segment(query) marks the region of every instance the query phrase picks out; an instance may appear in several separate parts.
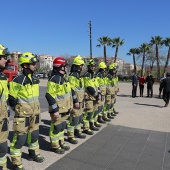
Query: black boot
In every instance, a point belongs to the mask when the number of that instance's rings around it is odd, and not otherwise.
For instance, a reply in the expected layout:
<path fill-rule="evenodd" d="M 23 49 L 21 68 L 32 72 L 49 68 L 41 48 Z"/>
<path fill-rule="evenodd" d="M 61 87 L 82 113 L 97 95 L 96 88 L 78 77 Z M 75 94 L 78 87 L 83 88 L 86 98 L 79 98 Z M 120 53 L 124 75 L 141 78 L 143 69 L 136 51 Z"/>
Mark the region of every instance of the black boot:
<path fill-rule="evenodd" d="M 95 127 L 91 121 L 90 124 L 90 129 L 94 131 L 99 131 L 99 128 Z"/>
<path fill-rule="evenodd" d="M 85 135 L 79 132 L 81 131 L 77 129 L 75 129 L 74 134 L 77 138 L 84 139 L 86 138 L 86 135 Z"/>
<path fill-rule="evenodd" d="M 112 120 L 106 117 L 103 117 L 103 120 L 107 122 L 110 122 Z"/>
<path fill-rule="evenodd" d="M 35 150 L 29 150 L 28 160 L 30 161 L 34 161 L 40 163 L 41 163 L 46 159 L 43 157 L 39 155 L 41 154 L 35 155 Z"/>
<path fill-rule="evenodd" d="M 93 135 L 95 133 L 90 129 L 86 130 L 83 130 L 83 134 L 84 133 L 88 135 Z"/>
<path fill-rule="evenodd" d="M 102 118 L 102 116 L 98 116 L 98 122 L 101 123 L 105 124 L 106 123 Z"/>
<path fill-rule="evenodd" d="M 115 117 L 111 116 L 111 113 L 107 113 L 107 117 L 110 119 L 115 119 L 113 118 Z"/>
<path fill-rule="evenodd" d="M 60 147 L 59 148 L 55 149 L 57 148 L 52 148 L 51 150 L 56 153 L 59 154 L 64 154 L 65 152 L 65 150 Z"/>
<path fill-rule="evenodd" d="M 29 155 L 28 160 L 30 161 L 34 161 L 40 163 L 41 163 L 46 159 L 44 157 L 40 156 L 40 154 L 36 155 Z"/>
<path fill-rule="evenodd" d="M 117 115 L 112 112 L 111 115 L 112 117 L 113 115 L 113 117 Z"/>
<path fill-rule="evenodd" d="M 97 122 L 94 122 L 95 127 L 101 127 L 101 124 Z"/>
<path fill-rule="evenodd" d="M 117 112 L 113 107 L 113 112 L 116 114 L 120 113 L 118 112 Z"/>
<path fill-rule="evenodd" d="M 68 147 L 65 143 L 61 144 L 60 143 L 60 147 L 66 151 L 68 151 L 70 149 L 69 145 Z"/>
<path fill-rule="evenodd" d="M 74 138 L 68 138 L 68 142 L 72 144 L 77 144 L 79 142 Z"/>

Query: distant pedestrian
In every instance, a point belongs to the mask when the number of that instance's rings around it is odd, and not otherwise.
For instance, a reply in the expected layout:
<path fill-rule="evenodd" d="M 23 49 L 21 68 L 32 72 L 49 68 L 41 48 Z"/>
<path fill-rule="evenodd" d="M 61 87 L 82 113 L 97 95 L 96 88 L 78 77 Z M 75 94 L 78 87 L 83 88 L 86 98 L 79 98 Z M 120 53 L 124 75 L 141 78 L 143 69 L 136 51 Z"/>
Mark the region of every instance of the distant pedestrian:
<path fill-rule="evenodd" d="M 160 81 L 159 94 L 159 98 L 161 98 L 161 95 L 163 88 L 161 88 L 161 85 L 163 81 L 166 77 L 166 73 L 163 73 L 161 79 L 160 77 Z"/>
<path fill-rule="evenodd" d="M 135 71 L 133 76 L 132 77 L 132 97 L 135 98 L 136 96 L 137 89 L 138 81 L 138 77 L 136 73 L 136 71 Z"/>
<path fill-rule="evenodd" d="M 140 97 L 143 97 L 144 85 L 146 81 L 146 76 L 145 78 L 144 73 L 142 73 L 142 74 L 139 78 L 139 85 L 140 93 Z"/>
<path fill-rule="evenodd" d="M 147 88 L 147 97 L 151 97 L 152 99 L 153 95 L 153 87 L 154 81 L 154 77 L 152 76 L 150 71 L 148 71 L 148 74 L 146 78 Z"/>
<path fill-rule="evenodd" d="M 165 106 L 163 107 L 167 107 L 169 103 L 170 93 L 170 73 L 167 73 L 166 76 L 165 80 L 164 78 L 161 84 L 161 89 L 163 89 L 163 99 L 165 102 Z"/>

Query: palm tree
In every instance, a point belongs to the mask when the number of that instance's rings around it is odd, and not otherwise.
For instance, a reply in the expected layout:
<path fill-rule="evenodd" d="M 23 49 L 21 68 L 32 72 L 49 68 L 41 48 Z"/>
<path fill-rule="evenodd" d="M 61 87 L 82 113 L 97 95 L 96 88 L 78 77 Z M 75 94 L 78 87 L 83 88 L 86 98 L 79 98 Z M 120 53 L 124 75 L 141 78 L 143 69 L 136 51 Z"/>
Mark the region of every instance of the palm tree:
<path fill-rule="evenodd" d="M 141 75 L 141 77 L 144 69 L 144 66 L 146 54 L 151 52 L 151 49 L 149 44 L 145 43 L 141 44 L 141 46 L 139 47 L 140 53 L 144 54 L 143 55 L 142 60 L 142 62 Z"/>
<path fill-rule="evenodd" d="M 163 41 L 166 47 L 167 45 L 168 48 L 168 52 L 165 65 L 164 70 L 164 74 L 166 72 L 169 61 L 170 55 L 170 38 L 167 38 Z"/>
<path fill-rule="evenodd" d="M 120 37 L 116 37 L 118 38 L 111 39 L 112 47 L 112 48 L 116 47 L 115 54 L 114 58 L 115 56 L 114 61 L 115 63 L 117 59 L 119 46 L 122 46 L 124 43 L 124 39 L 121 40 Z"/>
<path fill-rule="evenodd" d="M 151 38 L 150 42 L 152 46 L 155 45 L 156 53 L 157 68 L 157 78 L 160 79 L 160 68 L 159 53 L 159 48 L 158 50 L 159 46 L 162 46 L 163 44 L 163 42 L 162 37 L 158 36 L 154 36 L 156 37 L 151 37 Z"/>
<path fill-rule="evenodd" d="M 103 36 L 103 37 L 98 38 L 100 39 L 96 39 L 98 40 L 100 44 L 97 45 L 97 47 L 99 47 L 103 46 L 104 48 L 104 59 L 106 64 L 107 64 L 106 57 L 106 46 L 110 46 L 111 42 L 109 37 L 107 36 Z"/>
<path fill-rule="evenodd" d="M 131 48 L 127 54 L 127 55 L 131 56 L 129 55 L 133 55 L 134 71 L 134 72 L 138 71 L 136 69 L 136 61 L 135 54 L 139 54 L 140 52 L 138 48 Z"/>

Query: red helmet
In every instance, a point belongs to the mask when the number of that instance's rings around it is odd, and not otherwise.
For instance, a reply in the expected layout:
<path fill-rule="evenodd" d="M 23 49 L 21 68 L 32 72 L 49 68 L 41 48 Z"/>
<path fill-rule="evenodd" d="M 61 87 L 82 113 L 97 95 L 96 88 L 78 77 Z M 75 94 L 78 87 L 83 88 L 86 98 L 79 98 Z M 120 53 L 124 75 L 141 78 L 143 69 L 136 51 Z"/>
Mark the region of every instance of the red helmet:
<path fill-rule="evenodd" d="M 62 57 L 56 57 L 53 62 L 53 67 L 57 67 L 66 66 L 66 60 Z"/>

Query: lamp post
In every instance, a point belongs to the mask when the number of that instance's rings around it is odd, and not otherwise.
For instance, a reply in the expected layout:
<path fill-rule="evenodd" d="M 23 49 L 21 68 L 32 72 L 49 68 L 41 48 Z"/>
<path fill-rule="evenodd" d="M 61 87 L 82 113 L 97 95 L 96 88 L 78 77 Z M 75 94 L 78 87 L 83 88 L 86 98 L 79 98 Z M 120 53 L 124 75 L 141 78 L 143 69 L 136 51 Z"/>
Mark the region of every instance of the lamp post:
<path fill-rule="evenodd" d="M 88 22 L 89 26 L 89 31 L 90 35 L 89 33 L 90 39 L 90 58 L 92 58 L 92 35 L 91 37 L 92 33 L 91 30 L 92 26 L 91 25 L 91 21 Z"/>

